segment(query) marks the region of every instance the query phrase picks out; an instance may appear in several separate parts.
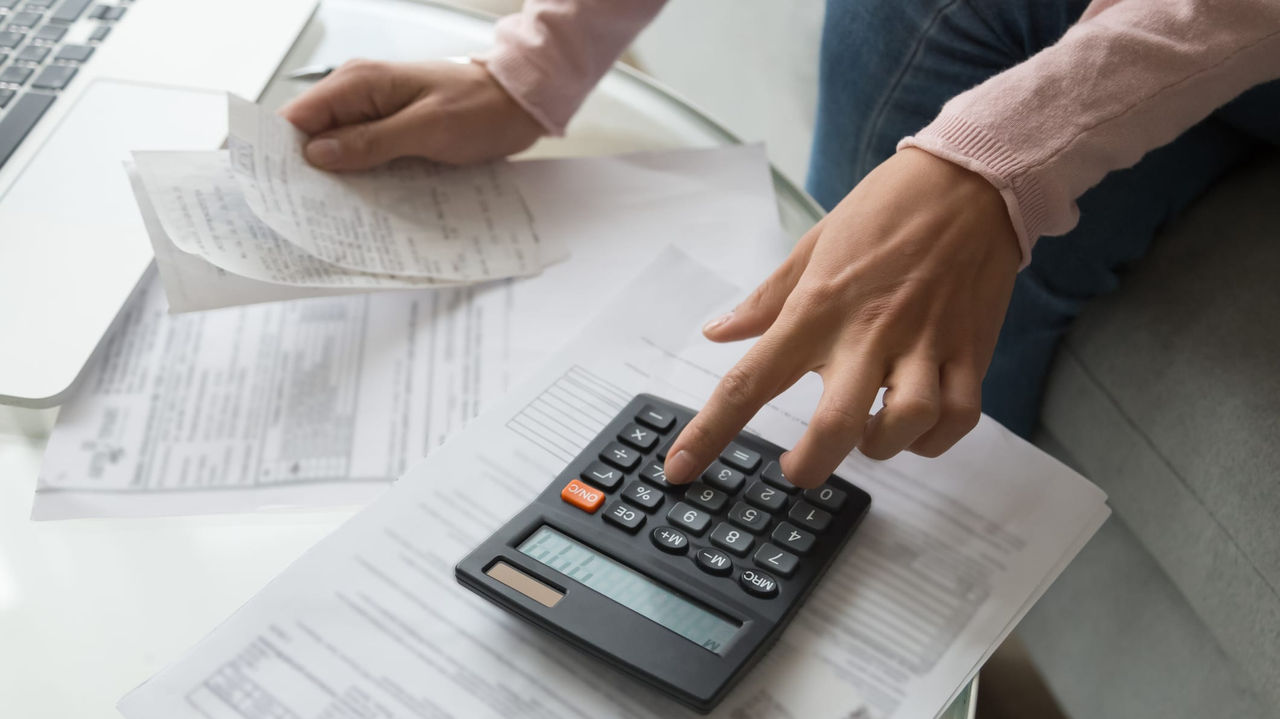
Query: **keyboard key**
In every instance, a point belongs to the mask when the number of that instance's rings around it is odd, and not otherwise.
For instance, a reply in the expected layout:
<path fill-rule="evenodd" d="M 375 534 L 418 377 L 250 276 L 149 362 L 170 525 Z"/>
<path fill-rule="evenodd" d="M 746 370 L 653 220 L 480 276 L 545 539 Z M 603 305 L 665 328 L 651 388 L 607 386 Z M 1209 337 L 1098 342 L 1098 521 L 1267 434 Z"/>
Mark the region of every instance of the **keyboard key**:
<path fill-rule="evenodd" d="M 33 69 L 21 66 L 11 65 L 0 72 L 0 82 L 11 83 L 20 85 L 25 83 L 27 79 L 32 75 Z"/>
<path fill-rule="evenodd" d="M 666 440 L 659 449 L 657 453 L 659 458 L 665 460 L 671 447 L 674 443 L 678 435 L 673 435 Z"/>
<path fill-rule="evenodd" d="M 838 512 L 843 505 L 847 494 L 842 490 L 825 485 L 813 489 L 805 490 L 803 494 L 804 498 L 814 504 L 832 512 Z"/>
<path fill-rule="evenodd" d="M 644 524 L 646 518 L 644 514 L 636 509 L 616 499 L 606 509 L 603 517 L 606 522 L 633 534 Z"/>
<path fill-rule="evenodd" d="M 678 502 L 667 514 L 667 520 L 676 526 L 687 530 L 695 535 L 700 535 L 705 532 L 711 521 L 711 515 L 684 502 Z"/>
<path fill-rule="evenodd" d="M 40 22 L 41 18 L 41 14 L 36 12 L 18 12 L 10 16 L 9 28 L 19 27 L 32 28 Z"/>
<path fill-rule="evenodd" d="M 561 496 L 562 500 L 588 513 L 595 513 L 604 501 L 605 497 L 604 492 L 588 485 L 577 479 L 573 479 L 562 489 Z"/>
<path fill-rule="evenodd" d="M 702 479 L 706 482 L 729 493 L 736 493 L 746 481 L 743 474 L 716 461 L 703 473 Z"/>
<path fill-rule="evenodd" d="M 5 107 L 16 93 L 14 90 L 4 89 L 0 89 L 0 109 Z"/>
<path fill-rule="evenodd" d="M 831 519 L 831 514 L 801 500 L 794 505 L 788 515 L 789 518 L 804 527 L 817 532 L 825 530 Z"/>
<path fill-rule="evenodd" d="M 746 473 L 751 473 L 757 468 L 761 460 L 760 454 L 735 443 L 730 443 L 720 455 L 721 461 Z"/>
<path fill-rule="evenodd" d="M 794 555 L 771 544 L 766 543 L 757 550 L 753 557 L 754 562 L 760 566 L 775 572 L 784 577 L 791 577 L 798 565 L 799 559 Z"/>
<path fill-rule="evenodd" d="M 28 45 L 21 50 L 15 57 L 15 59 L 34 63 L 39 63 L 43 61 L 50 51 L 48 47 L 37 45 Z M 0 58 L 1 63 L 3 58 Z"/>
<path fill-rule="evenodd" d="M 655 488 L 641 482 L 632 482 L 621 494 L 622 499 L 650 513 L 661 505 L 664 499 L 663 494 Z"/>
<path fill-rule="evenodd" d="M 713 530 L 710 535 L 710 541 L 717 546 L 739 556 L 746 556 L 754 542 L 752 535 L 727 523 L 721 522 Z"/>
<path fill-rule="evenodd" d="M 682 555 L 686 553 L 689 545 L 689 539 L 681 532 L 670 527 L 661 526 L 655 528 L 650 535 L 652 543 L 662 551 L 673 554 Z"/>
<path fill-rule="evenodd" d="M 747 489 L 743 496 L 746 502 L 769 512 L 776 512 L 786 505 L 787 495 L 778 489 L 759 481 L 753 481 Z"/>
<path fill-rule="evenodd" d="M 776 461 L 772 461 L 765 466 L 761 473 L 761 478 L 773 486 L 789 494 L 796 492 L 798 488 L 791 484 L 785 477 L 781 470 L 780 466 Z"/>
<path fill-rule="evenodd" d="M 599 455 L 601 460 L 626 472 L 632 471 L 640 462 L 641 457 L 639 453 L 616 442 L 613 442 L 606 446 Z"/>
<path fill-rule="evenodd" d="M 91 0 L 64 0 L 49 18 L 50 22 L 69 24 L 78 19 L 91 2 Z"/>
<path fill-rule="evenodd" d="M 754 596 L 766 599 L 776 596 L 778 592 L 778 583 L 774 578 L 763 572 L 752 569 L 745 569 L 739 577 L 739 582 L 745 591 Z"/>
<path fill-rule="evenodd" d="M 609 467 L 600 462 L 592 462 L 579 476 L 583 479 L 606 490 L 611 490 L 615 488 L 621 483 L 624 476 L 622 472 L 617 469 Z"/>
<path fill-rule="evenodd" d="M 89 17 L 92 19 L 98 19 L 108 21 L 113 21 L 122 17 L 125 11 L 124 7 L 118 6 L 98 5 L 90 12 Z"/>
<path fill-rule="evenodd" d="M 84 62 L 94 53 L 94 47 L 85 45 L 68 44 L 60 48 L 55 56 L 55 60 L 78 62 Z"/>
<path fill-rule="evenodd" d="M 798 528 L 787 522 L 781 522 L 770 535 L 773 542 L 791 551 L 801 555 L 806 554 L 812 549 L 816 538 L 814 534 Z"/>
<path fill-rule="evenodd" d="M 648 462 L 640 473 L 640 477 L 648 482 L 664 489 L 672 487 L 670 483 L 667 482 L 665 472 L 662 464 L 657 462 Z"/>
<path fill-rule="evenodd" d="M 752 532 L 758 533 L 767 528 L 770 520 L 769 515 L 762 510 L 749 506 L 742 502 L 736 502 L 730 510 L 727 515 L 729 521 Z"/>
<path fill-rule="evenodd" d="M 17 47 L 23 41 L 23 35 L 19 33 L 10 31 L 0 32 L 0 49 L 9 49 Z"/>
<path fill-rule="evenodd" d="M 657 444 L 659 437 L 655 431 L 640 426 L 634 423 L 628 423 L 619 434 L 617 438 L 624 443 L 644 452 L 648 452 Z"/>
<path fill-rule="evenodd" d="M 0 65 L 3 65 L 6 60 L 8 59 L 8 55 L 5 53 L 0 53 Z"/>
<path fill-rule="evenodd" d="M 106 25 L 100 25 L 92 31 L 88 39 L 93 42 L 102 42 L 110 32 L 112 26 Z"/>
<path fill-rule="evenodd" d="M 42 10 L 42 11 L 53 5 L 54 0 L 30 0 L 24 5 L 24 9 Z"/>
<path fill-rule="evenodd" d="M 35 88 L 57 90 L 64 88 L 76 74 L 77 70 L 76 66 L 62 65 L 50 65 L 43 68 L 31 85 Z"/>
<path fill-rule="evenodd" d="M 0 9 L 4 9 L 8 10 L 16 7 L 19 1 L 20 0 L 0 0 Z"/>
<path fill-rule="evenodd" d="M 731 557 L 721 550 L 709 547 L 698 549 L 695 555 L 696 563 L 702 570 L 715 575 L 723 576 L 727 575 L 732 571 L 733 565 Z"/>
<path fill-rule="evenodd" d="M 35 32 L 33 38 L 53 43 L 60 41 L 67 31 L 66 26 L 46 24 Z"/>
<path fill-rule="evenodd" d="M 718 513 L 723 509 L 728 500 L 728 496 L 724 493 L 701 482 L 695 482 L 689 486 L 684 495 L 684 500 L 703 508 L 712 513 Z"/>
<path fill-rule="evenodd" d="M 657 431 L 665 433 L 671 429 L 676 421 L 676 414 L 668 409 L 658 405 L 646 404 L 635 417 L 637 421 Z"/>
<path fill-rule="evenodd" d="M 4 164 L 18 145 L 53 102 L 56 96 L 49 94 L 33 92 L 26 92 L 11 104 L 3 118 L 0 118 L 0 165 Z"/>

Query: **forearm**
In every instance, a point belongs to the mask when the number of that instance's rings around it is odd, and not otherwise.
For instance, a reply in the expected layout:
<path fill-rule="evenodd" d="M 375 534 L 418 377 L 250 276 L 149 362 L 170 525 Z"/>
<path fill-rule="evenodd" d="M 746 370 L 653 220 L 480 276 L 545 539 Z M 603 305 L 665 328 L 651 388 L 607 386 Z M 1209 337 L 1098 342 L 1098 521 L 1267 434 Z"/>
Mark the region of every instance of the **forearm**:
<path fill-rule="evenodd" d="M 497 25 L 495 46 L 490 50 L 476 57 L 521 106 L 552 134 L 562 134 L 569 120 L 590 91 L 639 32 L 659 11 L 666 0 L 526 0 L 522 12 L 502 18 Z"/>
<path fill-rule="evenodd" d="M 1147 151 L 1166 144 L 1247 88 L 1280 76 L 1280 4 L 1272 0 L 1122 0 L 1094 3 L 1082 19 L 1057 44 L 949 101 L 931 124 L 899 145 L 918 147 L 982 174 L 1003 193 L 1023 250 L 1023 265 L 1029 261 L 1031 247 L 1038 236 L 1067 233 L 1079 219 L 1075 200 L 1112 170 L 1134 165 Z"/>

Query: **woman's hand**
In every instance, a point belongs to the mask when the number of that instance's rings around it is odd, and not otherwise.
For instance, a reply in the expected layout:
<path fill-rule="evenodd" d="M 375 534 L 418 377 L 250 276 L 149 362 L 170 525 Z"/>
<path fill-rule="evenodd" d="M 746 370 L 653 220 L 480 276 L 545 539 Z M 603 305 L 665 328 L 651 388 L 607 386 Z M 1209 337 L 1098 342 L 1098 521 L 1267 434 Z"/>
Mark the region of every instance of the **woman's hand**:
<path fill-rule="evenodd" d="M 900 151 L 864 178 L 838 206 L 804 236 L 785 262 L 734 311 L 708 324 L 703 331 L 710 340 L 722 342 L 762 336 L 720 382 L 705 407 L 678 436 L 664 465 L 670 482 L 689 482 L 712 461 L 763 405 L 811 370 L 823 377 L 823 394 L 804 435 L 781 459 L 782 470 L 792 483 L 805 488 L 823 483 L 855 445 L 867 456 L 884 460 L 905 449 L 933 458 L 948 449 L 977 424 L 981 407 L 981 381 L 992 355 L 1020 262 L 1019 246 L 1000 193 L 983 177 L 915 148 Z M 886 387 L 883 410 L 869 417 L 870 408 L 881 386 Z"/>
<path fill-rule="evenodd" d="M 343 65 L 280 111 L 283 116 L 310 137 L 304 151 L 309 162 L 326 170 L 363 170 L 401 156 L 418 156 L 445 163 L 463 164 L 499 158 L 527 149 L 545 132 L 542 126 L 516 103 L 481 64 L 446 62 L 398 63 L 355 60 Z"/>

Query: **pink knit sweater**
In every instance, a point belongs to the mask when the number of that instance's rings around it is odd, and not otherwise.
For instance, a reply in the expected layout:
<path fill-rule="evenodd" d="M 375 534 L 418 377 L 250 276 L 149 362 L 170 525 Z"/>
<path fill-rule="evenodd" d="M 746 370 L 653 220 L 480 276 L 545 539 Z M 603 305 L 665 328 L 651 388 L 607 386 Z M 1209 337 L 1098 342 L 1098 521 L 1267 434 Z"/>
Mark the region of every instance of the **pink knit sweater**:
<path fill-rule="evenodd" d="M 1064 234 L 1079 220 L 1076 199 L 1111 171 L 1134 165 L 1146 152 L 1168 142 L 1249 87 L 1280 76 L 1280 0 L 1093 0 L 1083 16 L 1056 44 L 950 100 L 928 126 L 901 141 L 898 148 L 917 147 L 980 173 L 1002 192 L 1023 251 L 1023 266 L 1029 262 L 1032 245 L 1039 236 Z M 499 21 L 495 48 L 478 58 L 515 99 L 553 134 L 560 134 L 586 95 L 635 36 L 660 11 L 664 0 L 526 0 L 523 11 Z"/>

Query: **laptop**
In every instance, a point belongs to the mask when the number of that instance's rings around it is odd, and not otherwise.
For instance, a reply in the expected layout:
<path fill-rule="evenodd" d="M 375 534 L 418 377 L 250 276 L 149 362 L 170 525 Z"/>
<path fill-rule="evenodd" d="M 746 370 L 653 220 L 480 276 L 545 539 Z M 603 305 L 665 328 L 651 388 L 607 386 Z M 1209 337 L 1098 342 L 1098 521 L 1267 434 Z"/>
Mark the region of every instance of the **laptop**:
<path fill-rule="evenodd" d="M 226 138 L 226 92 L 254 99 L 260 95 L 314 11 L 316 0 L 61 0 L 0 0 L 0 403 L 38 407 L 59 405 L 148 265 L 152 255 L 122 164 L 133 150 L 216 149 Z"/>

